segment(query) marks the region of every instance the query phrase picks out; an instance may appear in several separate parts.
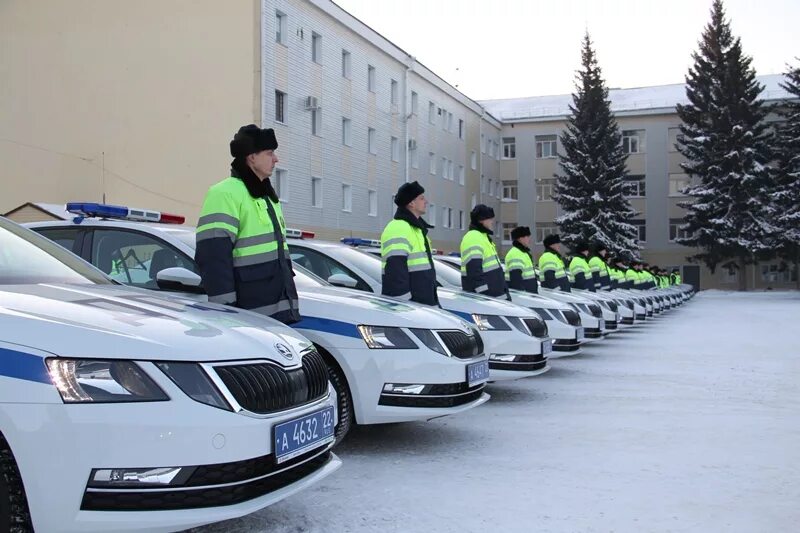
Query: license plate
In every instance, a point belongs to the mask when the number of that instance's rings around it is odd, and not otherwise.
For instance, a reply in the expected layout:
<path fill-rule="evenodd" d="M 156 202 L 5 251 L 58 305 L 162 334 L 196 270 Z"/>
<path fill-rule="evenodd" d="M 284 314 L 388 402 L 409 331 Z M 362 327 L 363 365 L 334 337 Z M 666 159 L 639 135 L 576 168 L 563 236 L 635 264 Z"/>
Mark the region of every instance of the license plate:
<path fill-rule="evenodd" d="M 485 382 L 489 379 L 489 365 L 488 361 L 482 361 L 477 363 L 469 364 L 466 369 L 467 377 L 467 382 L 469 387 Z"/>
<path fill-rule="evenodd" d="M 600 330 L 605 329 L 605 321 L 604 319 L 600 319 L 599 322 L 599 328 L 602 329 Z"/>
<path fill-rule="evenodd" d="M 580 341 L 584 339 L 585 338 L 584 329 L 583 327 L 577 327 L 576 330 L 576 340 Z"/>
<path fill-rule="evenodd" d="M 552 341 L 553 340 L 549 339 L 542 342 L 542 346 L 541 350 L 543 355 L 545 355 L 551 352 L 552 352 Z"/>
<path fill-rule="evenodd" d="M 277 425 L 274 429 L 274 438 L 276 462 L 279 464 L 308 452 L 314 449 L 334 441 L 334 407 L 331 406 L 319 411 Z"/>

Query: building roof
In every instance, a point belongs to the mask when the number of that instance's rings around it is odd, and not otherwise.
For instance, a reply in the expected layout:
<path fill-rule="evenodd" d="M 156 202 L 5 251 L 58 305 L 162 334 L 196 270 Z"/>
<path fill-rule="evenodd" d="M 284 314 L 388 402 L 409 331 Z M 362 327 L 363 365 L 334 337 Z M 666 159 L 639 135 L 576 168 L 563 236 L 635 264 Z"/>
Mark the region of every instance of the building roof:
<path fill-rule="evenodd" d="M 674 111 L 676 105 L 688 103 L 685 91 L 685 84 L 667 85 L 608 90 L 612 113 L 620 115 L 653 114 Z M 505 122 L 560 119 L 570 114 L 569 106 L 572 102 L 572 94 L 555 95 L 479 101 L 492 115 Z M 758 76 L 757 80 L 765 87 L 761 97 L 766 101 L 791 98 L 790 94 L 779 85 L 785 81 L 782 74 Z"/>
<path fill-rule="evenodd" d="M 38 202 L 27 202 L 19 206 L 2 215 L 13 220 L 15 214 L 25 210 L 33 210 L 40 213 L 44 216 L 36 220 L 50 219 L 59 220 L 68 220 L 76 216 L 66 211 L 66 204 L 58 204 Z M 26 216 L 30 217 L 30 213 Z"/>

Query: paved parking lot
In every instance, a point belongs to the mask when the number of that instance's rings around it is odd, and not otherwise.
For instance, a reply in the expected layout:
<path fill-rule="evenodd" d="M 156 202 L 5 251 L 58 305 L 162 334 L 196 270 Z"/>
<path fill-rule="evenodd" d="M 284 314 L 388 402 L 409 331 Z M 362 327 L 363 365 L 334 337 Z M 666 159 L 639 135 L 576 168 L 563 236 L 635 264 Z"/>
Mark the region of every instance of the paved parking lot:
<path fill-rule="evenodd" d="M 706 293 L 679 309 L 650 323 L 587 347 L 585 355 L 555 360 L 549 373 L 533 379 L 490 387 L 491 402 L 466 414 L 422 423 L 356 428 L 338 451 L 345 463 L 341 470 L 319 485 L 252 516 L 195 530 L 203 533 L 341 531 L 427 532 L 632 531 L 798 531 L 800 522 L 800 293 Z"/>

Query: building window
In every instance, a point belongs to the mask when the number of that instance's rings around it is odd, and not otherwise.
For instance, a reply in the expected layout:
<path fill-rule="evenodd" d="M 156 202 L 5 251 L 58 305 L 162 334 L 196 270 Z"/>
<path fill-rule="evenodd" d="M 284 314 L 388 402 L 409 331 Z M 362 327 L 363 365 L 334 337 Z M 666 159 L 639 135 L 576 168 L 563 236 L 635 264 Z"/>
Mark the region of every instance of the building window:
<path fill-rule="evenodd" d="M 668 152 L 673 153 L 677 152 L 678 136 L 680 133 L 680 127 L 672 127 L 668 129 L 669 146 L 668 144 Z"/>
<path fill-rule="evenodd" d="M 540 159 L 549 158 L 557 158 L 557 135 L 543 135 L 535 137 L 535 144 L 536 158 Z"/>
<path fill-rule="evenodd" d="M 498 198 L 502 197 L 501 196 L 501 184 L 500 180 L 495 180 L 495 187 L 494 196 Z"/>
<path fill-rule="evenodd" d="M 626 177 L 623 183 L 623 195 L 629 198 L 642 198 L 646 196 L 646 180 L 644 175 L 631 175 Z"/>
<path fill-rule="evenodd" d="M 459 185 L 464 185 L 465 183 L 465 169 L 463 165 L 459 165 L 458 174 L 458 181 Z"/>
<path fill-rule="evenodd" d="M 503 235 L 502 240 L 504 244 L 512 244 L 513 241 L 511 235 L 512 230 L 518 225 L 515 223 L 505 223 L 505 221 L 502 225 Z"/>
<path fill-rule="evenodd" d="M 624 130 L 622 133 L 622 144 L 623 152 L 628 154 L 641 153 L 645 152 L 645 130 Z"/>
<path fill-rule="evenodd" d="M 429 172 L 432 176 L 436 174 L 436 160 L 435 155 L 433 152 L 429 152 Z"/>
<path fill-rule="evenodd" d="M 412 90 L 411 95 L 411 114 L 413 115 L 417 115 L 418 113 L 418 94 Z"/>
<path fill-rule="evenodd" d="M 680 197 L 685 195 L 682 191 L 688 187 L 690 183 L 690 179 L 687 175 L 682 173 L 676 174 L 669 174 L 669 196 L 674 197 Z"/>
<path fill-rule="evenodd" d="M 275 93 L 275 121 L 284 124 L 286 123 L 286 93 L 276 90 Z"/>
<path fill-rule="evenodd" d="M 312 61 L 321 65 L 322 61 L 322 36 L 316 32 L 312 32 L 312 45 L 311 43 L 312 51 Z"/>
<path fill-rule="evenodd" d="M 486 142 L 485 135 L 481 133 L 480 142 L 481 153 L 484 154 L 486 153 Z"/>
<path fill-rule="evenodd" d="M 791 281 L 796 281 L 793 270 L 784 265 L 784 266 L 777 264 L 763 264 L 761 267 L 761 278 L 763 282 L 772 283 L 780 282 L 784 283 L 788 283 Z"/>
<path fill-rule="evenodd" d="M 430 124 L 435 124 L 436 116 L 436 106 L 433 102 L 429 102 L 429 115 L 428 119 Z"/>
<path fill-rule="evenodd" d="M 555 224 L 541 223 L 543 224 L 537 223 L 536 226 L 535 239 L 536 237 L 536 243 L 542 243 L 547 236 L 557 234 L 559 230 Z"/>
<path fill-rule="evenodd" d="M 454 117 L 452 113 L 448 111 L 447 122 L 447 131 L 453 134 L 454 130 Z"/>
<path fill-rule="evenodd" d="M 287 15 L 279 11 L 276 11 L 276 31 L 275 42 L 281 44 L 286 44 L 287 28 Z"/>
<path fill-rule="evenodd" d="M 490 158 L 491 157 L 495 157 L 496 153 L 495 151 L 496 149 L 496 144 L 494 140 L 489 140 L 487 144 L 489 145 L 489 149 L 488 149 Z"/>
<path fill-rule="evenodd" d="M 445 228 L 450 228 L 450 209 L 447 207 L 442 207 L 442 226 Z"/>
<path fill-rule="evenodd" d="M 272 183 L 281 202 L 288 202 L 289 196 L 288 182 L 287 175 L 287 171 L 283 169 L 275 169 L 273 176 Z"/>
<path fill-rule="evenodd" d="M 472 151 L 471 154 L 471 169 L 476 171 L 477 167 L 477 156 L 476 151 Z"/>
<path fill-rule="evenodd" d="M 736 265 L 732 263 L 728 263 L 721 268 L 722 280 L 723 283 L 734 283 L 738 281 L 738 269 Z"/>
<path fill-rule="evenodd" d="M 691 232 L 679 228 L 686 223 L 681 219 L 670 219 L 669 232 L 669 242 L 675 242 L 679 238 L 687 238 L 691 237 Z"/>
<path fill-rule="evenodd" d="M 463 140 L 465 137 L 465 125 L 464 120 L 460 119 L 459 118 L 458 125 L 458 131 L 459 139 Z"/>
<path fill-rule="evenodd" d="M 502 151 L 502 155 L 503 159 L 516 159 L 516 152 L 515 137 L 504 137 L 502 141 L 503 143 Z"/>
<path fill-rule="evenodd" d="M 351 121 L 350 119 L 343 117 L 342 120 L 342 143 L 347 146 L 352 146 Z"/>
<path fill-rule="evenodd" d="M 317 136 L 321 136 L 322 132 L 322 108 L 316 108 L 311 110 L 311 131 L 312 135 Z"/>
<path fill-rule="evenodd" d="M 465 227 L 465 214 L 463 210 L 459 210 L 459 229 L 464 231 Z"/>
<path fill-rule="evenodd" d="M 311 182 L 311 203 L 312 207 L 322 207 L 322 179 L 317 177 L 312 177 Z"/>
<path fill-rule="evenodd" d="M 493 179 L 490 178 L 488 181 L 488 191 L 487 191 L 490 196 L 493 196 Z"/>
<path fill-rule="evenodd" d="M 351 185 L 343 184 L 342 187 L 342 210 L 346 212 L 352 212 L 352 192 Z"/>
<path fill-rule="evenodd" d="M 485 176 L 483 175 L 481 175 L 480 182 L 480 190 L 481 194 L 485 194 L 486 192 L 486 183 Z"/>
<path fill-rule="evenodd" d="M 435 204 L 431 203 L 428 208 L 427 211 L 429 214 L 430 219 L 426 221 L 432 226 L 436 226 L 436 220 L 437 218 L 436 213 L 437 209 Z"/>
<path fill-rule="evenodd" d="M 631 220 L 630 223 L 636 227 L 638 231 L 637 239 L 640 243 L 644 243 L 647 241 L 646 226 L 646 221 L 640 219 L 638 220 Z"/>
<path fill-rule="evenodd" d="M 399 99 L 399 93 L 398 82 L 392 79 L 390 82 L 390 102 L 392 106 L 397 106 Z"/>
<path fill-rule="evenodd" d="M 369 208 L 368 215 L 371 216 L 377 216 L 377 191 L 373 190 L 368 190 L 368 204 Z"/>
<path fill-rule="evenodd" d="M 516 202 L 518 199 L 518 181 L 502 181 L 502 200 L 508 202 Z"/>
<path fill-rule="evenodd" d="M 419 168 L 419 152 L 417 148 L 417 144 L 415 139 L 409 139 L 409 147 L 408 149 L 409 157 L 412 168 L 417 169 Z"/>
<path fill-rule="evenodd" d="M 368 65 L 368 74 L 367 72 L 368 91 L 375 93 L 376 89 L 376 71 L 374 66 Z"/>
<path fill-rule="evenodd" d="M 391 137 L 390 145 L 391 155 L 391 160 L 394 162 L 399 162 L 400 150 L 399 139 L 395 137 Z"/>
<path fill-rule="evenodd" d="M 443 179 L 447 179 L 447 159 L 443 157 L 442 156 L 441 161 L 442 177 Z"/>
<path fill-rule="evenodd" d="M 351 53 L 345 50 L 342 50 L 342 76 L 347 79 L 351 79 L 351 66 L 352 64 Z"/>
<path fill-rule="evenodd" d="M 372 128 L 368 128 L 368 153 L 375 155 L 377 154 L 376 137 L 376 130 Z"/>
<path fill-rule="evenodd" d="M 548 201 L 552 201 L 553 191 L 555 179 L 547 178 L 537 178 L 536 183 L 536 187 L 537 201 L 541 202 Z"/>
<path fill-rule="evenodd" d="M 473 192 L 471 199 L 470 209 L 474 209 L 477 204 L 477 195 L 474 193 Z"/>

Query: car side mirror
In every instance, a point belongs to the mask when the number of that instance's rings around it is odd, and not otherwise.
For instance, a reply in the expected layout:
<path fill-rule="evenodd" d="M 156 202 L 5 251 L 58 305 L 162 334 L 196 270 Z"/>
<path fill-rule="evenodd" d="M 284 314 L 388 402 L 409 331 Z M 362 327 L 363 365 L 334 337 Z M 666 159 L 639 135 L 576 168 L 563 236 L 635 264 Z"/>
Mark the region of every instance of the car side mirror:
<path fill-rule="evenodd" d="M 335 286 L 349 288 L 356 288 L 358 281 L 345 274 L 341 273 L 337 273 L 330 276 L 327 281 L 331 284 Z"/>
<path fill-rule="evenodd" d="M 159 271 L 156 275 L 156 281 L 159 289 L 170 291 L 187 292 L 197 294 L 204 294 L 205 292 L 201 285 L 201 277 L 195 273 L 183 267 L 171 267 Z"/>

